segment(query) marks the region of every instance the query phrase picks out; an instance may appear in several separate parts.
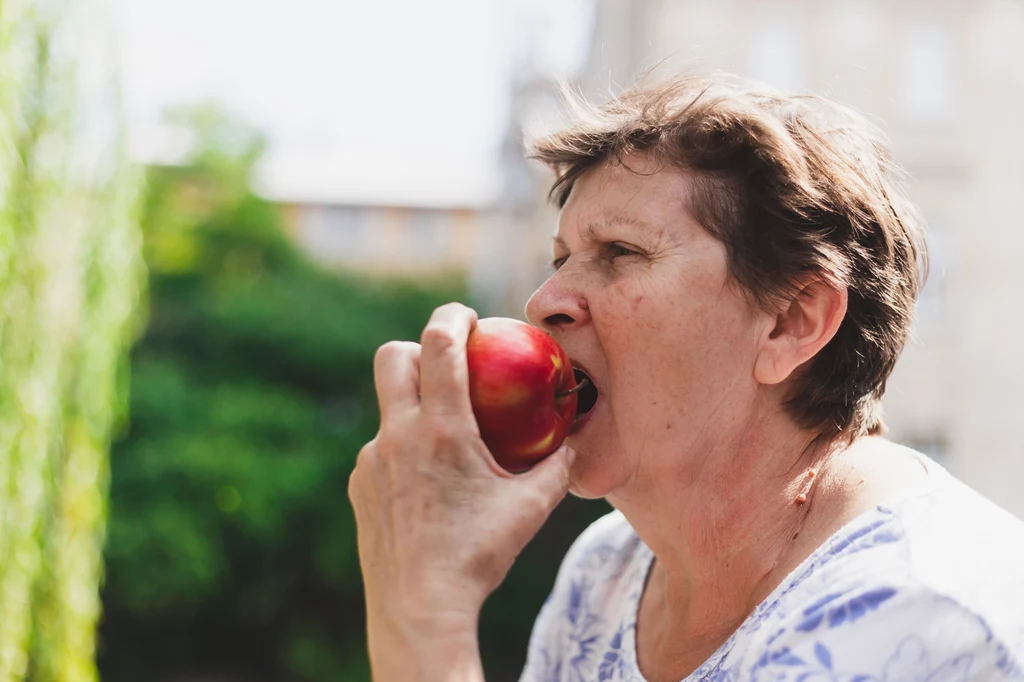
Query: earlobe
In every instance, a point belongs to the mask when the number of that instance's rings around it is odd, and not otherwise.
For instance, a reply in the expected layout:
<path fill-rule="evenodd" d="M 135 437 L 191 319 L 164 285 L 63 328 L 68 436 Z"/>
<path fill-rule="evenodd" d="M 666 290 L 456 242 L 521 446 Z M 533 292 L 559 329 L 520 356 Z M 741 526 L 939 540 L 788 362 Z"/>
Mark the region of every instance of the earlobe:
<path fill-rule="evenodd" d="M 792 349 L 788 347 L 792 338 L 776 325 L 767 335 L 768 343 L 763 344 L 757 355 L 754 366 L 754 379 L 759 383 L 765 385 L 773 385 L 781 383 L 788 377 L 792 370 L 785 358 L 793 355 Z"/>

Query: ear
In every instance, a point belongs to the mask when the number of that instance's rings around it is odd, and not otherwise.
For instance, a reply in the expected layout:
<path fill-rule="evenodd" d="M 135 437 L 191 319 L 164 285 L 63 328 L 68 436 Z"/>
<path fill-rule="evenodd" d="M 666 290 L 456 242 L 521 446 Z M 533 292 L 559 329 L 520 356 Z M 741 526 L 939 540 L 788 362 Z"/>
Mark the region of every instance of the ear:
<path fill-rule="evenodd" d="M 768 385 L 781 383 L 791 376 L 797 368 L 812 358 L 833 338 L 846 314 L 848 299 L 846 287 L 838 288 L 820 280 L 810 280 L 802 286 L 795 297 L 785 305 L 763 337 L 754 366 L 754 377 L 759 383 Z"/>

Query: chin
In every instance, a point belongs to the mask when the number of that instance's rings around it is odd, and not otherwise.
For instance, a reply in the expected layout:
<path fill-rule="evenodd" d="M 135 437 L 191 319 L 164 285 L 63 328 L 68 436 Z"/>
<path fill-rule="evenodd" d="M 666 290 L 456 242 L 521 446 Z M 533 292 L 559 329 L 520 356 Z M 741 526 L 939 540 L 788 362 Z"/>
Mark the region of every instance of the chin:
<path fill-rule="evenodd" d="M 575 497 L 582 499 L 588 500 L 603 499 L 607 493 L 594 492 L 588 489 L 586 485 L 578 484 L 574 479 L 568 488 L 568 492 Z"/>
<path fill-rule="evenodd" d="M 569 493 L 581 499 L 602 499 L 618 488 L 622 481 L 622 472 L 614 465 L 622 463 L 623 459 L 619 453 L 612 452 L 605 448 L 589 446 L 582 439 L 569 437 L 568 443 L 577 453 L 570 475 Z"/>

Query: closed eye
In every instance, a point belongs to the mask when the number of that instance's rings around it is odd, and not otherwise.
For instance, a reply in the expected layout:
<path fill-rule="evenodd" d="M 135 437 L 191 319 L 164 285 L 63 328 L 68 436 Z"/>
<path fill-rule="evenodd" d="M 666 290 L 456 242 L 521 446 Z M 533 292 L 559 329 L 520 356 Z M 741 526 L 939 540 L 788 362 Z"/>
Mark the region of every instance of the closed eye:
<path fill-rule="evenodd" d="M 644 255 L 636 250 L 618 243 L 613 243 L 604 244 L 604 251 L 606 256 L 613 260 L 617 258 L 639 256 Z M 565 264 L 569 257 L 564 256 L 556 258 L 552 261 L 552 266 L 554 270 L 558 270 Z"/>
<path fill-rule="evenodd" d="M 610 243 L 606 245 L 606 250 L 608 254 L 612 259 L 616 258 L 642 255 L 640 252 L 618 243 Z"/>

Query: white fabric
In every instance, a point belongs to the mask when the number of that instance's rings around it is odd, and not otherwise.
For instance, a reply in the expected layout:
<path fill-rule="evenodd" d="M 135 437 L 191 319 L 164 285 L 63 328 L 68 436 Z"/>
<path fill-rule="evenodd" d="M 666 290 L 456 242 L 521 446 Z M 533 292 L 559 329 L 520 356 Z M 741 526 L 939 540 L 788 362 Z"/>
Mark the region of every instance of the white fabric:
<path fill-rule="evenodd" d="M 1024 680 L 1024 523 L 977 494 L 932 461 L 926 460 L 933 483 L 921 494 L 865 512 L 830 538 L 778 586 L 719 650 L 683 681 L 806 682 L 939 682 Z M 573 545 L 564 560 L 552 592 L 536 621 L 521 682 L 645 682 L 637 667 L 634 635 L 637 605 L 653 556 L 621 514 L 615 511 L 592 524 Z"/>

